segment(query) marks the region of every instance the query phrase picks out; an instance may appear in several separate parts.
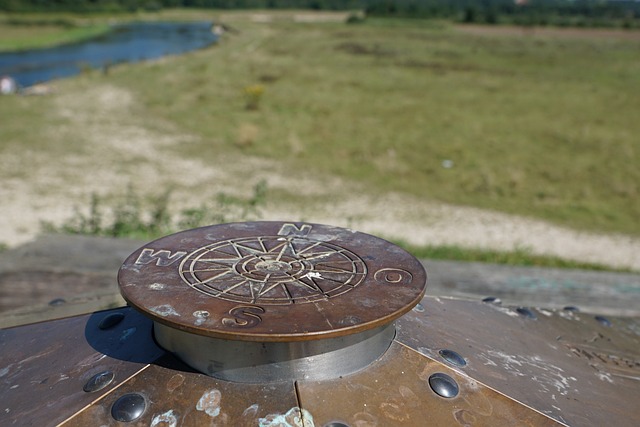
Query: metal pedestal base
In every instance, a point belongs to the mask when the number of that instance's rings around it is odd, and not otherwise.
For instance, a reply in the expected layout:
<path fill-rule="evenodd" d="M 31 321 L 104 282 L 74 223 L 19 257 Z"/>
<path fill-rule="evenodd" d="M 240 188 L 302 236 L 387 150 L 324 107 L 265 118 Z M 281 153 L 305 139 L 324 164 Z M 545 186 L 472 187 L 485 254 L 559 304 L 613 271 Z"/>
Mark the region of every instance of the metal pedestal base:
<path fill-rule="evenodd" d="M 292 380 L 319 380 L 332 379 L 353 373 L 364 368 L 384 354 L 391 344 L 395 336 L 395 327 L 393 323 L 377 328 L 355 334 L 320 340 L 284 342 L 257 342 L 219 339 L 184 332 L 155 322 L 154 329 L 155 338 L 160 345 L 174 354 L 190 366 L 210 376 L 233 382 L 258 383 Z"/>

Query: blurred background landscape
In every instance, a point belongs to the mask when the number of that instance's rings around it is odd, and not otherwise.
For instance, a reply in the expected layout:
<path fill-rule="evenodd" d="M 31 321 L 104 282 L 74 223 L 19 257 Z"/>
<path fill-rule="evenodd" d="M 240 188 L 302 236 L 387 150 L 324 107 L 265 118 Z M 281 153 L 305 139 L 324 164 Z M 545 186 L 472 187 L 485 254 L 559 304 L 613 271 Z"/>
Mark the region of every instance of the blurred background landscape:
<path fill-rule="evenodd" d="M 26 84 L 15 77 L 18 93 L 0 96 L 0 242 L 8 252 L 46 233 L 68 233 L 147 240 L 182 229 L 218 222 L 264 219 L 318 222 L 354 228 L 390 239 L 421 257 L 543 266 L 632 271 L 640 271 L 640 141 L 640 1 L 441 1 L 260 1 L 47 1 L 0 0 L 0 67 L 5 55 L 25 55 L 36 50 L 98 41 L 127 23 L 208 23 L 213 42 L 190 52 L 128 62 L 117 58 L 73 64 L 74 76 Z"/>

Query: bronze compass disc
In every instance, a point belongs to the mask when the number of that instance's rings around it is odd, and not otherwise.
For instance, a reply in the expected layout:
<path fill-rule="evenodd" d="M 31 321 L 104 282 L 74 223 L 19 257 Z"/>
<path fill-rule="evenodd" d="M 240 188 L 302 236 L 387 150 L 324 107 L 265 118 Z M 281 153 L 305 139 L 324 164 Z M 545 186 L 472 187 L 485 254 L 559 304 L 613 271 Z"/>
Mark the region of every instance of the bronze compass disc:
<path fill-rule="evenodd" d="M 158 239 L 140 248 L 128 257 L 119 271 L 118 280 L 123 297 L 134 307 L 156 321 L 177 329 L 210 337 L 236 340 L 277 342 L 318 339 L 348 335 L 388 324 L 408 311 L 420 301 L 426 288 L 426 272 L 418 260 L 399 247 L 374 236 L 342 228 L 316 224 L 276 222 L 249 222 L 215 225 L 181 232 Z"/>

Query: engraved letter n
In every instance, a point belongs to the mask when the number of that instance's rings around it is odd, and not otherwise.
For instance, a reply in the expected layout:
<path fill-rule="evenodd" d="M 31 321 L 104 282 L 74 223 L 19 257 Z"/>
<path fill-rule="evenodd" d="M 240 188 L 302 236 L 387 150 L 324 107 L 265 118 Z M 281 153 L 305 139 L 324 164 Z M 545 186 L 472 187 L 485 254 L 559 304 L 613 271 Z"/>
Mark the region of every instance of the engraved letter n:
<path fill-rule="evenodd" d="M 284 223 L 281 227 L 277 235 L 283 236 L 287 236 L 292 235 L 299 237 L 303 237 L 307 236 L 310 232 L 313 226 L 307 224 L 303 224 L 299 229 L 295 224 L 288 223 Z"/>

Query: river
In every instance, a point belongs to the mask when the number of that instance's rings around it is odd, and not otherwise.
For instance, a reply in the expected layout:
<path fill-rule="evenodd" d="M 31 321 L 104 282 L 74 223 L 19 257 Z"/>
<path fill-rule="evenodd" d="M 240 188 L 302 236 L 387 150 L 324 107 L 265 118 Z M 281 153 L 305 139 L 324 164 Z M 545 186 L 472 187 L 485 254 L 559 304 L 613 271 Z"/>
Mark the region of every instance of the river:
<path fill-rule="evenodd" d="M 186 23 L 164 22 L 138 22 L 113 26 L 111 31 L 101 36 L 81 42 L 48 48 L 16 52 L 0 53 L 0 76 L 7 75 L 16 80 L 19 86 L 27 87 L 40 83 L 77 74 L 87 67 L 100 68 L 120 63 L 143 61 L 169 55 L 175 55 L 206 47 L 216 42 L 217 36 L 211 32 L 211 22 L 192 22 Z"/>

